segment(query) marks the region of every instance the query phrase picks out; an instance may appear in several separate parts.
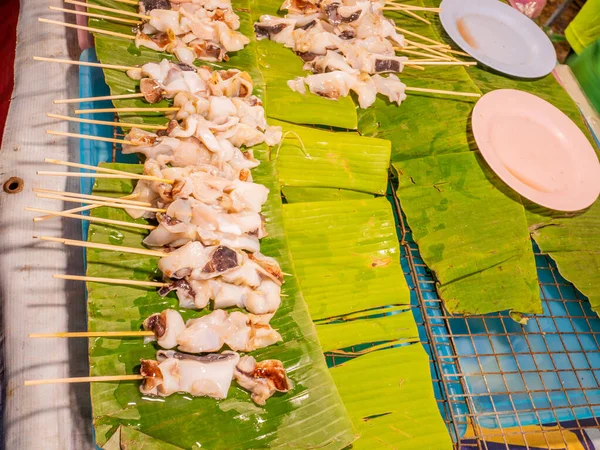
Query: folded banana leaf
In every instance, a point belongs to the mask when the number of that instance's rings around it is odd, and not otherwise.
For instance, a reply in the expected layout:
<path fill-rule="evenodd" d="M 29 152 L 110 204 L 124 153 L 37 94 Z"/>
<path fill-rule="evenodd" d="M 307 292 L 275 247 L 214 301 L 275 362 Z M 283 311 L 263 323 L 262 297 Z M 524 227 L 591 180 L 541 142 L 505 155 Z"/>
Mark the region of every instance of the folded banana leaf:
<path fill-rule="evenodd" d="M 373 198 L 373 195 L 360 192 L 346 190 L 344 189 L 330 188 L 308 187 L 282 186 L 282 194 L 287 203 L 293 203 L 317 201 L 347 200 L 364 199 Z"/>
<path fill-rule="evenodd" d="M 379 98 L 371 109 L 359 111 L 359 131 L 363 134 L 391 140 L 392 144 L 392 161 L 399 178 L 398 196 L 424 261 L 436 273 L 439 293 L 451 313 L 475 314 L 509 309 L 529 313 L 542 312 L 533 253 L 528 237 L 528 228 L 520 198 L 509 193 L 474 152 L 476 148 L 470 126 L 470 114 L 475 102 L 471 99 L 409 92 L 406 100 L 399 107 Z M 402 81 L 409 86 L 468 92 L 480 92 L 463 66 L 441 66 L 437 68 L 429 67 L 423 72 L 406 67 L 401 75 Z M 439 41 L 432 27 L 400 13 L 389 13 L 399 26 Z M 433 20 L 432 13 L 426 17 Z"/>
<path fill-rule="evenodd" d="M 600 201 L 596 201 L 590 208 L 573 216 L 552 212 L 536 205 L 528 204 L 527 213 L 527 218 L 532 236 L 543 252 L 549 254 L 555 261 L 562 276 L 574 284 L 589 300 L 592 308 L 595 312 L 600 314 Z"/>
<path fill-rule="evenodd" d="M 278 1 L 267 1 L 254 2 L 247 0 L 234 0 L 233 6 L 240 19 L 240 31 L 252 40 L 243 50 L 230 54 L 228 62 L 218 63 L 195 62 L 199 65 L 204 64 L 219 68 L 231 67 L 248 71 L 256 83 L 263 77 L 268 83 L 268 95 L 262 96 L 266 111 L 270 117 L 294 123 L 315 124 L 351 129 L 357 129 L 357 120 L 355 107 L 350 97 L 334 101 L 309 93 L 305 95 L 292 91 L 287 85 L 288 80 L 308 74 L 302 69 L 303 61 L 290 50 L 268 40 L 256 41 L 253 29 L 253 23 L 260 15 L 272 13 L 274 7 L 276 12 L 279 6 Z M 106 39 L 105 35 L 95 34 L 96 44 L 99 59 L 104 62 L 116 57 L 121 61 L 113 64 L 136 65 L 150 61 L 158 61 L 164 58 L 174 59 L 173 55 L 158 52 L 141 47 L 137 49 L 132 41 L 122 38 L 114 38 Z M 104 20 L 90 19 L 90 26 L 110 31 L 134 35 L 131 26 L 118 24 Z M 118 3 L 113 0 L 89 0 L 89 3 L 129 11 L 137 11 L 135 6 Z M 107 82 L 110 75 L 121 79 L 125 74 L 118 75 L 118 71 L 107 71 Z M 120 106 L 133 105 L 137 102 L 130 100 L 116 103 Z M 105 14 L 106 12 L 90 9 L 90 11 Z M 110 43 L 107 49 L 101 42 Z M 127 48 L 128 53 L 122 52 L 123 48 Z"/>
<path fill-rule="evenodd" d="M 99 445 L 106 443 L 121 426 L 132 426 L 144 436 L 135 448 L 155 439 L 182 448 L 317 448 L 340 449 L 350 444 L 354 438 L 350 421 L 326 367 L 314 326 L 294 276 L 283 228 L 282 209 L 274 163 L 263 162 L 253 173 L 255 181 L 270 187 L 271 193 L 264 209 L 269 236 L 261 241 L 261 251 L 279 261 L 283 270 L 293 276 L 287 277 L 283 291 L 287 295 L 271 323 L 282 335 L 284 342 L 252 353 L 258 359 L 280 359 L 288 369 L 295 386 L 289 394 L 273 396 L 264 407 L 254 406 L 247 392 L 233 385 L 227 399 L 222 401 L 206 398 L 191 398 L 186 395 L 175 395 L 159 400 L 144 398 L 139 391 L 137 382 L 95 383 L 91 387 L 96 438 Z M 126 286 L 88 283 L 89 330 L 136 330 L 148 315 L 169 308 L 179 308 L 175 297 L 161 298 L 155 290 Z M 141 358 L 153 358 L 156 350 L 152 345 L 144 345 L 141 339 L 98 339 L 90 343 L 90 366 L 92 375 L 101 375 L 133 373 Z M 143 280 L 157 279 L 157 258 L 100 250 L 89 249 L 87 256 L 88 275 Z M 142 233 L 121 227 L 92 225 L 88 239 L 95 242 L 141 247 Z M 95 193 L 122 195 L 131 191 L 133 185 L 127 180 L 110 180 L 98 179 Z M 98 208 L 93 215 L 120 220 L 131 220 L 123 210 Z M 121 170 L 140 171 L 140 165 L 110 165 Z M 207 312 L 182 311 L 186 318 L 200 316 Z"/>
<path fill-rule="evenodd" d="M 359 436 L 351 447 L 358 449 L 400 448 L 415 449 L 449 449 L 453 446 L 436 404 L 433 392 L 428 358 L 418 341 L 418 331 L 411 308 L 409 292 L 399 262 L 400 252 L 391 205 L 385 198 L 364 200 L 351 200 L 301 203 L 284 205 L 285 226 L 294 265 L 312 316 L 317 324 L 317 331 L 324 352 L 344 358 L 345 362 L 332 368 L 332 373 Z"/>
<path fill-rule="evenodd" d="M 375 194 L 385 194 L 387 186 L 390 155 L 390 141 L 359 136 L 356 132 L 333 132 L 295 125 L 273 120 L 269 124 L 282 126 L 285 137 L 280 147 L 273 149 L 278 162 L 279 179 L 282 186 L 338 188 Z"/>
<path fill-rule="evenodd" d="M 527 210 L 526 216 L 532 235 L 542 251 L 548 254 L 556 261 L 562 275 L 570 281 L 588 297 L 592 307 L 596 312 L 600 312 L 600 252 L 597 250 L 600 246 L 600 199 L 591 207 L 576 214 L 552 211 L 534 204 L 526 199 L 521 199 Z M 575 102 L 560 85 L 553 74 L 534 80 L 513 79 L 484 69 L 479 66 L 467 69 L 467 74 L 483 94 L 496 89 L 516 89 L 531 93 L 551 103 L 567 115 L 582 131 L 597 151 L 599 151 L 580 111 Z M 437 17 L 432 20 L 436 35 L 441 37 L 446 41 L 450 41 Z M 425 0 L 424 3 L 429 6 L 436 4 L 436 0 Z"/>
<path fill-rule="evenodd" d="M 444 450 L 453 448 L 451 439 L 439 413 L 430 378 L 428 356 L 420 345 L 414 344 L 371 352 L 353 359 L 331 369 L 332 374 L 360 437 L 351 447 L 356 450 L 387 449 L 420 450 L 427 449 Z"/>
<path fill-rule="evenodd" d="M 524 313 L 542 313 L 535 263 L 523 208 L 517 195 L 504 185 L 486 165 L 477 152 L 462 152 L 416 159 L 395 163 L 399 179 L 398 196 L 424 260 L 436 273 L 438 281 L 438 291 L 450 313 L 479 314 L 510 309 Z"/>
<path fill-rule="evenodd" d="M 385 198 L 378 199 L 300 203 L 284 205 L 284 224 L 298 277 L 313 320 L 318 320 L 393 304 L 409 304 L 408 290 L 399 262 L 399 250 L 391 206 Z"/>
<path fill-rule="evenodd" d="M 280 44 L 265 39 L 257 41 L 256 47 L 258 63 L 267 85 L 267 96 L 265 107 L 269 117 L 299 124 L 316 124 L 356 130 L 357 126 L 356 108 L 351 98 L 347 97 L 337 100 L 331 100 L 309 93 L 301 94 L 291 90 L 287 85 L 287 81 L 299 76 L 304 76 L 310 73 L 302 69 L 304 63 L 301 58 L 294 54 L 292 50 L 284 47 Z M 278 0 L 250 0 L 251 17 L 255 21 L 259 21 L 261 15 L 277 15 L 282 2 Z"/>

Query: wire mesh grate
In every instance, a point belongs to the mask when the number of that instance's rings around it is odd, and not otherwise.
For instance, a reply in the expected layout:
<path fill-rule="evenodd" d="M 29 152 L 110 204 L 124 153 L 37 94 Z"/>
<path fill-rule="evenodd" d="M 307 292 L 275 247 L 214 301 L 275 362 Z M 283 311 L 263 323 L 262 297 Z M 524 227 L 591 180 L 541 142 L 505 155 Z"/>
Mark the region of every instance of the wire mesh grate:
<path fill-rule="evenodd" d="M 585 297 L 560 275 L 554 262 L 534 245 L 535 255 L 544 312 L 531 318 L 525 326 L 512 321 L 507 312 L 467 317 L 450 315 L 437 295 L 434 277 L 421 258 L 396 196 L 389 196 L 396 212 L 398 232 L 403 249 L 403 267 L 406 263 L 410 270 L 407 279 L 418 306 L 413 312 L 423 330 L 422 341 L 431 358 L 433 379 L 441 410 L 457 448 L 500 449 L 576 448 L 590 450 L 596 448 L 592 442 L 600 428 L 600 319 L 591 309 Z"/>

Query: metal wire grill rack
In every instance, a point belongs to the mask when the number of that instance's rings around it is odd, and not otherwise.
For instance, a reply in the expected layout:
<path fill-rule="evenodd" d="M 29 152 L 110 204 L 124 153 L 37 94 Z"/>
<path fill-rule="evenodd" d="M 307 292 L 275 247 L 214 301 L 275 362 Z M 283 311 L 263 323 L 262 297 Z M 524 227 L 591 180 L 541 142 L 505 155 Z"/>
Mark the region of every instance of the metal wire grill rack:
<path fill-rule="evenodd" d="M 579 448 L 594 450 L 592 439 L 600 437 L 600 319 L 591 309 L 585 297 L 560 275 L 553 261 L 534 246 L 544 313 L 531 318 L 524 327 L 512 320 L 507 313 L 500 313 L 466 317 L 449 315 L 437 294 L 434 277 L 421 258 L 394 192 L 387 195 L 395 209 L 399 237 L 402 248 L 402 263 L 415 303 L 414 313 L 421 331 L 421 341 L 431 357 L 432 377 L 441 413 L 451 433 L 456 449 L 498 449 Z"/>

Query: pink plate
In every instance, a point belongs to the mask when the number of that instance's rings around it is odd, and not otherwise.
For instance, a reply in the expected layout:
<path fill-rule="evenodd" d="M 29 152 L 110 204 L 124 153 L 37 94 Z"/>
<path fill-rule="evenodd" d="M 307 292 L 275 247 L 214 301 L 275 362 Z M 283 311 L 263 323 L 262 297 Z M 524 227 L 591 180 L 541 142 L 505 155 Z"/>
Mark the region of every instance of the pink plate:
<path fill-rule="evenodd" d="M 490 92 L 482 97 L 474 108 L 472 122 L 475 139 L 481 153 L 489 165 L 500 178 L 521 195 L 534 202 L 548 208 L 561 211 L 578 211 L 586 208 L 594 202 L 600 193 L 600 164 L 592 146 L 580 129 L 561 111 L 541 98 L 519 90 L 503 89 Z"/>

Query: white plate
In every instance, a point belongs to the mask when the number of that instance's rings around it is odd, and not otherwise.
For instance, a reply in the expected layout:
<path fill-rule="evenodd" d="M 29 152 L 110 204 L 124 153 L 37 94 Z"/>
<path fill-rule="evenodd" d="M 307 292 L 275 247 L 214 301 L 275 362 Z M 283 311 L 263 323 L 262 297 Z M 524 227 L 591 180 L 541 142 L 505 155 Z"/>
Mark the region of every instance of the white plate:
<path fill-rule="evenodd" d="M 553 45 L 543 31 L 532 21 L 524 15 L 508 5 L 496 0 L 443 0 L 440 6 L 441 10 L 440 17 L 443 27 L 453 40 L 466 52 L 487 66 L 504 73 L 521 78 L 539 78 L 551 72 L 556 64 L 556 55 Z"/>
<path fill-rule="evenodd" d="M 511 89 L 490 91 L 478 101 L 474 109 L 472 119 L 473 133 L 481 154 L 495 173 L 507 184 L 521 195 L 542 206 L 559 211 L 577 211 L 585 209 L 595 202 L 600 192 L 600 164 L 592 146 L 586 137 L 573 121 L 558 109 L 541 98 L 525 92 Z"/>

